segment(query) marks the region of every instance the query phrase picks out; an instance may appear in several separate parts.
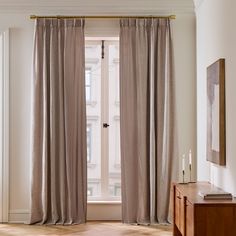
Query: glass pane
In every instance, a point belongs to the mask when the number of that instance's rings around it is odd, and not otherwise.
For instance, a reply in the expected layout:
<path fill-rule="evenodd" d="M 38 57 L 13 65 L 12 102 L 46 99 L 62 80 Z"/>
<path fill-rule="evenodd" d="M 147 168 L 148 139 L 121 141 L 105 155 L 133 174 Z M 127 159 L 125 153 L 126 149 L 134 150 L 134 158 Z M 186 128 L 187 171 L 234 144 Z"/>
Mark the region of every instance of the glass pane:
<path fill-rule="evenodd" d="M 120 110 L 119 95 L 119 47 L 117 42 L 109 46 L 109 125 L 110 123 L 109 130 L 109 191 L 110 197 L 115 197 L 120 198 L 121 194 L 121 177 L 120 154 L 120 113 L 119 108 Z"/>
<path fill-rule="evenodd" d="M 86 68 L 85 71 L 85 77 L 86 93 L 86 101 L 90 101 L 91 99 L 91 83 L 92 77 L 91 68 Z"/>
<path fill-rule="evenodd" d="M 91 126 L 89 123 L 87 126 L 87 162 L 90 163 L 91 161 L 91 152 L 92 148 L 91 145 L 92 141 L 91 143 L 92 139 Z"/>
<path fill-rule="evenodd" d="M 90 101 L 91 99 L 91 87 L 90 86 L 86 86 L 86 101 Z"/>
<path fill-rule="evenodd" d="M 99 41 L 97 44 L 96 42 L 92 43 L 87 42 L 85 49 L 85 57 L 86 69 L 85 73 L 86 93 L 86 98 L 87 104 L 86 108 L 87 118 L 87 147 L 88 175 L 88 188 L 87 190 L 88 200 L 92 200 L 94 198 L 101 197 L 101 91 L 101 61 L 100 57 L 101 53 L 101 47 Z"/>
<path fill-rule="evenodd" d="M 90 69 L 86 68 L 85 73 L 85 80 L 86 86 L 90 86 L 91 84 L 91 69 L 89 68 Z"/>

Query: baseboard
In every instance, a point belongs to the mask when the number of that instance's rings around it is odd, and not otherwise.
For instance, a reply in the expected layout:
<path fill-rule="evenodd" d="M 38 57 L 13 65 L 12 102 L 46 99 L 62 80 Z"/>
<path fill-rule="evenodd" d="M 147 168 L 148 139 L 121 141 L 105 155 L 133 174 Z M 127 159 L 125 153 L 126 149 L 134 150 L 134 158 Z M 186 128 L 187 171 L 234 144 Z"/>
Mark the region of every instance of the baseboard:
<path fill-rule="evenodd" d="M 102 203 L 88 203 L 87 215 L 87 219 L 90 220 L 121 220 L 121 204 L 113 203 L 108 203 L 110 204 L 105 203 L 101 204 Z M 28 209 L 18 209 L 16 210 L 10 210 L 8 223 L 27 223 L 29 222 L 30 212 Z"/>
<path fill-rule="evenodd" d="M 29 222 L 29 217 L 30 215 L 29 210 L 25 209 L 19 209 L 15 210 L 10 210 L 9 216 L 9 220 L 8 223 L 22 223 L 24 224 Z"/>

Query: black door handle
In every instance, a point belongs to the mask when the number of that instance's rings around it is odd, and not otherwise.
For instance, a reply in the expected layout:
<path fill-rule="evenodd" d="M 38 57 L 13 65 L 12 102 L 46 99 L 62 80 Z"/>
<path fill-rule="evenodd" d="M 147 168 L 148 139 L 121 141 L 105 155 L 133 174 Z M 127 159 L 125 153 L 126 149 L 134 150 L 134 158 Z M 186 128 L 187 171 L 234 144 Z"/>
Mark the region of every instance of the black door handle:
<path fill-rule="evenodd" d="M 105 128 L 109 127 L 109 124 L 105 123 L 103 123 L 103 128 Z"/>

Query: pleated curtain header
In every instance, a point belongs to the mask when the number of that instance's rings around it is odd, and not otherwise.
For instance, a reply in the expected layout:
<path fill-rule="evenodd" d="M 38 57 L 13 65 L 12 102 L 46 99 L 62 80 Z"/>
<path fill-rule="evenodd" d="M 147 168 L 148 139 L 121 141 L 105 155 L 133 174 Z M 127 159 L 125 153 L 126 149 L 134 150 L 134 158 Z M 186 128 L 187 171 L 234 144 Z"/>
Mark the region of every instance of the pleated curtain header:
<path fill-rule="evenodd" d="M 36 19 L 36 27 L 39 26 L 56 27 L 84 27 L 85 21 L 85 20 L 81 18 L 82 19 L 77 18 L 73 19 L 57 19 L 43 18 L 40 18 Z"/>
<path fill-rule="evenodd" d="M 170 24 L 170 19 L 154 18 L 148 18 L 138 19 L 128 18 L 126 19 L 121 19 L 120 22 L 120 26 L 123 27 L 152 27 L 165 26 L 169 26 Z"/>

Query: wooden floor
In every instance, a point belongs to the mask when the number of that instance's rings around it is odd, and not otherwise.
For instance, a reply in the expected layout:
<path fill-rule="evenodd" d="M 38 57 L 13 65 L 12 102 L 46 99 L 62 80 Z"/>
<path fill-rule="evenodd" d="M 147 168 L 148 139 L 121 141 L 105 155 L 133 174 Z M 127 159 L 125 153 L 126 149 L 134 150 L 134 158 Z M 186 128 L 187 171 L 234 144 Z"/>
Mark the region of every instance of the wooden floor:
<path fill-rule="evenodd" d="M 136 236 L 144 235 L 167 236 L 172 236 L 171 226 L 136 226 L 124 224 L 117 222 L 89 222 L 83 225 L 67 226 L 44 226 L 32 225 L 34 226 L 19 224 L 0 224 L 0 236 L 13 236 L 17 235 L 22 236 L 45 236 L 49 235 L 54 236 L 60 235 L 69 236 L 79 235 L 84 236 L 84 235 L 95 236 L 117 236 L 121 235 Z"/>

